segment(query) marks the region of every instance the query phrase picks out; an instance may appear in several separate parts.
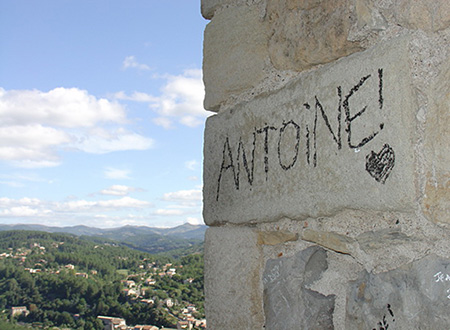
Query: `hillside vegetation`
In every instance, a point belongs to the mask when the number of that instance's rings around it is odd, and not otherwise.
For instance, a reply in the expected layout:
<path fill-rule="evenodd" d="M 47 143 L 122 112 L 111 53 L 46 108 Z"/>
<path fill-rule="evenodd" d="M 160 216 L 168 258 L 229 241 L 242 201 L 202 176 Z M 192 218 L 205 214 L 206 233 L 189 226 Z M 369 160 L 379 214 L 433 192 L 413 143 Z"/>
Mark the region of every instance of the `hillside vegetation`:
<path fill-rule="evenodd" d="M 62 227 L 52 227 L 40 225 L 26 225 L 22 224 L 10 225 L 0 224 L 0 231 L 21 230 L 41 231 L 52 233 L 65 233 L 80 236 L 99 237 L 102 239 L 109 239 L 123 244 L 135 249 L 153 254 L 164 253 L 175 251 L 175 254 L 179 256 L 181 251 L 189 251 L 189 253 L 202 251 L 202 245 L 206 228 L 206 225 L 192 225 L 187 223 L 173 228 L 158 228 L 142 226 L 126 226 L 118 228 L 106 229 L 82 226 Z"/>
<path fill-rule="evenodd" d="M 177 321 L 186 318 L 181 311 L 189 306 L 195 317 L 199 319 L 203 318 L 203 254 L 197 253 L 176 259 L 165 256 L 157 256 L 134 250 L 126 246 L 105 239 L 57 233 L 15 230 L 0 232 L 0 310 L 7 310 L 17 306 L 25 306 L 30 314 L 16 317 L 20 321 L 33 324 L 37 327 L 59 326 L 74 329 L 103 329 L 103 324 L 96 316 L 105 315 L 124 318 L 128 325 L 141 324 L 149 324 L 161 327 L 176 327 Z"/>

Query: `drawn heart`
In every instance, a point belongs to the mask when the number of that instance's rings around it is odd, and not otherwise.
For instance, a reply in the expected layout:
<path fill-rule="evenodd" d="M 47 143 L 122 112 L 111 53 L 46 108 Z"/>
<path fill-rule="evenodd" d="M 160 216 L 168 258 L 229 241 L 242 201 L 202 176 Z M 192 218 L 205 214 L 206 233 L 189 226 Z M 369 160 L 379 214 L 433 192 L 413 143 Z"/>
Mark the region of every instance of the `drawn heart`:
<path fill-rule="evenodd" d="M 384 184 L 386 180 L 391 172 L 395 164 L 395 154 L 393 149 L 386 143 L 378 154 L 373 151 L 372 150 L 370 154 L 366 155 L 366 169 L 369 174 L 378 182 Z"/>

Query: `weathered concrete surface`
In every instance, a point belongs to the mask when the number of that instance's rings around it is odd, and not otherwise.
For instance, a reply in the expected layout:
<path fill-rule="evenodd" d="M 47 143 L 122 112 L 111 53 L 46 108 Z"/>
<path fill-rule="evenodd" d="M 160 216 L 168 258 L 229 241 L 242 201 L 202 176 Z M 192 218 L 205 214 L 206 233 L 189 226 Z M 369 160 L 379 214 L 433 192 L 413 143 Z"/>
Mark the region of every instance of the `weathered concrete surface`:
<path fill-rule="evenodd" d="M 203 77 L 205 85 L 205 93 L 204 108 L 210 110 L 218 110 L 219 106 L 232 94 L 255 86 L 265 77 L 264 68 L 268 59 L 268 53 L 267 44 L 269 36 L 268 24 L 262 21 L 258 7 L 254 6 L 242 6 L 240 7 L 232 7 L 219 11 L 211 22 L 206 26 L 203 59 Z"/>
<path fill-rule="evenodd" d="M 353 1 L 347 0 L 327 0 L 323 1 L 311 0 L 307 1 L 277 0 L 268 0 L 267 7 L 267 17 L 273 32 L 269 44 L 270 58 L 276 69 L 302 71 L 316 65 L 330 62 L 363 49 L 357 42 L 349 41 L 348 37 L 353 17 L 352 15 Z"/>
<path fill-rule="evenodd" d="M 284 216 L 294 219 L 329 215 L 343 209 L 357 209 L 411 211 L 416 207 L 415 171 L 414 164 L 415 114 L 416 110 L 415 99 L 411 88 L 408 58 L 408 38 L 401 38 L 329 65 L 310 73 L 305 73 L 285 88 L 209 118 L 206 126 L 204 152 L 204 220 L 209 225 L 227 222 L 242 223 L 273 221 Z"/>
<path fill-rule="evenodd" d="M 258 243 L 258 233 L 250 228 L 238 228 L 208 228 L 205 239 L 205 308 L 208 325 L 208 329 L 261 329 L 264 323 L 262 300 L 262 288 L 261 279 L 262 259 L 261 249 Z"/>
<path fill-rule="evenodd" d="M 299 252 L 293 257 L 285 258 L 271 259 L 267 261 L 263 276 L 264 290 L 264 308 L 266 321 L 265 326 L 266 329 L 288 330 L 293 329 L 317 329 L 315 330 L 333 329 L 334 296 L 325 296 L 315 291 L 309 289 L 308 286 L 320 278 L 322 274 L 328 268 L 327 259 L 327 254 L 324 249 L 317 247 L 311 247 Z"/>
<path fill-rule="evenodd" d="M 346 329 L 414 329 L 448 329 L 450 322 L 450 317 L 448 310 L 450 295 L 450 260 L 431 255 L 420 260 L 388 272 L 377 274 L 363 272 L 360 278 L 350 284 L 347 300 L 347 308 Z"/>

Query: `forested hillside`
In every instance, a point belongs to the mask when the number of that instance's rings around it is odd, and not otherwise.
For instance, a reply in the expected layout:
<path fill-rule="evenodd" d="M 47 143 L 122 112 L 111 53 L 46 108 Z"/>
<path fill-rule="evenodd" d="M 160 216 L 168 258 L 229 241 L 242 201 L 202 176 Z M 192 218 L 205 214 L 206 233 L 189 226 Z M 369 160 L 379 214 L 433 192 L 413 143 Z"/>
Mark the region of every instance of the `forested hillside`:
<path fill-rule="evenodd" d="M 171 228 L 158 228 L 142 226 L 126 226 L 118 228 L 106 229 L 82 226 L 64 227 L 52 227 L 40 225 L 30 225 L 20 224 L 12 225 L 0 224 L 0 231 L 23 230 L 40 231 L 54 233 L 64 233 L 73 234 L 77 236 L 99 237 L 103 239 L 110 239 L 124 244 L 134 249 L 153 254 L 168 252 L 168 256 L 172 250 L 175 255 L 180 255 L 182 251 L 190 251 L 190 253 L 202 251 L 202 245 L 206 229 L 206 225 L 193 225 L 186 223 L 186 224 Z"/>
<path fill-rule="evenodd" d="M 97 316 L 112 316 L 126 319 L 127 325 L 146 324 L 162 327 L 176 327 L 177 322 L 188 317 L 195 320 L 203 318 L 203 255 L 198 253 L 175 259 L 169 257 L 150 255 L 104 239 L 88 237 L 78 237 L 73 235 L 32 231 L 0 231 L 0 310 L 5 310 L 2 317 L 12 319 L 9 312 L 12 307 L 23 306 L 27 308 L 27 312 L 13 318 L 26 323 L 32 323 L 37 327 L 57 326 L 75 329 L 103 329 L 103 325 Z M 188 307 L 190 313 L 185 312 Z"/>

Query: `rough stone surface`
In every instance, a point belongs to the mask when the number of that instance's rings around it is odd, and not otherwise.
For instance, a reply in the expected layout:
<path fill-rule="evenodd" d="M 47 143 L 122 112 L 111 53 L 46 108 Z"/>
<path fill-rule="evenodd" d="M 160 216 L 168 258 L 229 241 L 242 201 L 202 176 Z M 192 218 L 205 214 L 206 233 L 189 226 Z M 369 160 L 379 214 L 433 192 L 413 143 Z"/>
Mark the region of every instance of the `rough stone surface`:
<path fill-rule="evenodd" d="M 257 244 L 258 236 L 254 230 L 247 228 L 208 228 L 205 238 L 205 310 L 209 329 L 246 329 L 250 330 L 262 328 L 264 321 L 262 301 L 262 285 L 260 279 L 260 274 L 262 266 L 261 249 Z"/>
<path fill-rule="evenodd" d="M 393 12 L 397 22 L 397 23 L 411 29 L 422 29 L 426 31 L 437 31 L 450 27 L 450 2 L 447 0 L 422 0 L 418 1 L 404 0 L 400 0 L 395 2 Z"/>
<path fill-rule="evenodd" d="M 205 109 L 217 111 L 221 103 L 234 93 L 251 88 L 260 82 L 265 76 L 264 70 L 268 57 L 267 45 L 269 36 L 268 24 L 262 21 L 258 7 L 254 6 L 228 7 L 216 13 L 213 20 L 206 26 L 203 59 L 203 76 L 206 93 L 204 103 Z"/>
<path fill-rule="evenodd" d="M 377 274 L 363 272 L 359 278 L 350 284 L 347 300 L 347 308 L 346 329 L 430 329 L 447 329 L 450 323 L 450 316 L 448 312 L 450 283 L 450 260 L 431 255 L 420 260 L 388 272 Z"/>
<path fill-rule="evenodd" d="M 282 217 L 297 219 L 329 215 L 343 209 L 360 209 L 410 211 L 415 208 L 415 193 L 414 142 L 416 105 L 411 87 L 408 57 L 408 38 L 403 38 L 351 56 L 310 73 L 305 73 L 285 88 L 209 118 L 206 126 L 204 152 L 204 220 L 209 225 L 227 222 L 242 223 L 273 221 Z"/>
<path fill-rule="evenodd" d="M 425 144 L 427 167 L 425 193 L 423 204 L 423 209 L 425 214 L 431 221 L 435 222 L 450 223 L 450 117 L 450 59 L 448 56 L 446 62 L 441 65 L 441 70 L 439 74 L 432 85 L 429 90 L 429 109 L 426 122 L 425 134 L 426 140 Z"/>
<path fill-rule="evenodd" d="M 270 57 L 273 64 L 277 69 L 302 71 L 315 65 L 331 62 L 341 57 L 346 56 L 362 49 L 358 43 L 347 40 L 353 18 L 351 14 L 352 0 L 327 0 L 323 1 L 311 0 L 306 1 L 278 0 L 268 0 L 267 9 L 267 16 L 273 32 L 269 45 Z"/>
<path fill-rule="evenodd" d="M 264 289 L 264 308 L 266 321 L 265 326 L 266 329 L 288 330 L 293 329 L 334 329 L 332 316 L 334 309 L 334 296 L 325 296 L 315 291 L 309 289 L 308 286 L 320 278 L 322 274 L 328 268 L 327 259 L 327 254 L 324 249 L 317 247 L 310 247 L 298 253 L 293 257 L 285 258 L 271 259 L 267 261 L 263 277 Z"/>
<path fill-rule="evenodd" d="M 397 26 L 411 30 L 423 30 L 428 32 L 444 30 L 450 26 L 450 3 L 446 0 L 420 0 L 416 1 L 406 0 L 389 0 L 385 1 L 367 0 L 355 0 L 354 11 L 357 25 L 352 27 L 351 34 L 355 33 L 361 37 L 370 37 L 363 32 L 379 32 Z"/>
<path fill-rule="evenodd" d="M 302 239 L 306 241 L 312 242 L 325 247 L 334 251 L 347 254 L 350 254 L 352 250 L 352 245 L 355 241 L 343 235 L 335 234 L 337 233 L 319 231 L 315 230 L 305 229 L 302 234 Z"/>
<path fill-rule="evenodd" d="M 205 107 L 219 113 L 207 120 L 204 149 L 204 221 L 213 227 L 207 231 L 205 247 L 205 282 L 208 329 L 336 329 L 341 330 L 448 329 L 450 322 L 448 311 L 450 300 L 450 93 L 450 0 L 202 0 L 202 14 L 211 21 L 205 33 L 204 79 L 206 84 Z"/>
<path fill-rule="evenodd" d="M 265 231 L 261 231 L 259 232 L 258 233 L 258 244 L 265 245 L 275 245 L 291 241 L 295 241 L 298 240 L 298 234 L 285 231 L 271 231 L 269 232 Z"/>
<path fill-rule="evenodd" d="M 237 2 L 237 0 L 202 0 L 201 3 L 201 12 L 204 18 L 208 19 L 212 19 L 216 10 L 221 6 L 226 5 L 232 4 Z"/>
<path fill-rule="evenodd" d="M 398 230 L 392 229 L 383 229 L 381 230 L 373 231 L 369 231 L 365 232 L 357 237 L 356 239 L 361 249 L 367 253 L 372 253 L 380 249 L 385 249 L 388 245 L 391 249 L 397 245 L 402 245 L 404 246 L 413 239 L 412 239 L 405 234 Z"/>
<path fill-rule="evenodd" d="M 381 14 L 379 9 L 375 7 L 374 1 L 370 0 L 356 0 L 354 9 L 356 16 L 357 24 L 357 28 L 362 29 L 366 28 L 375 31 L 380 31 L 385 30 L 388 26 L 387 22 L 384 16 Z"/>
<path fill-rule="evenodd" d="M 216 11 L 220 9 L 221 8 L 231 6 L 242 6 L 246 5 L 247 6 L 257 4 L 263 1 L 264 0 L 201 0 L 201 12 L 204 18 L 208 19 L 212 19 Z"/>

